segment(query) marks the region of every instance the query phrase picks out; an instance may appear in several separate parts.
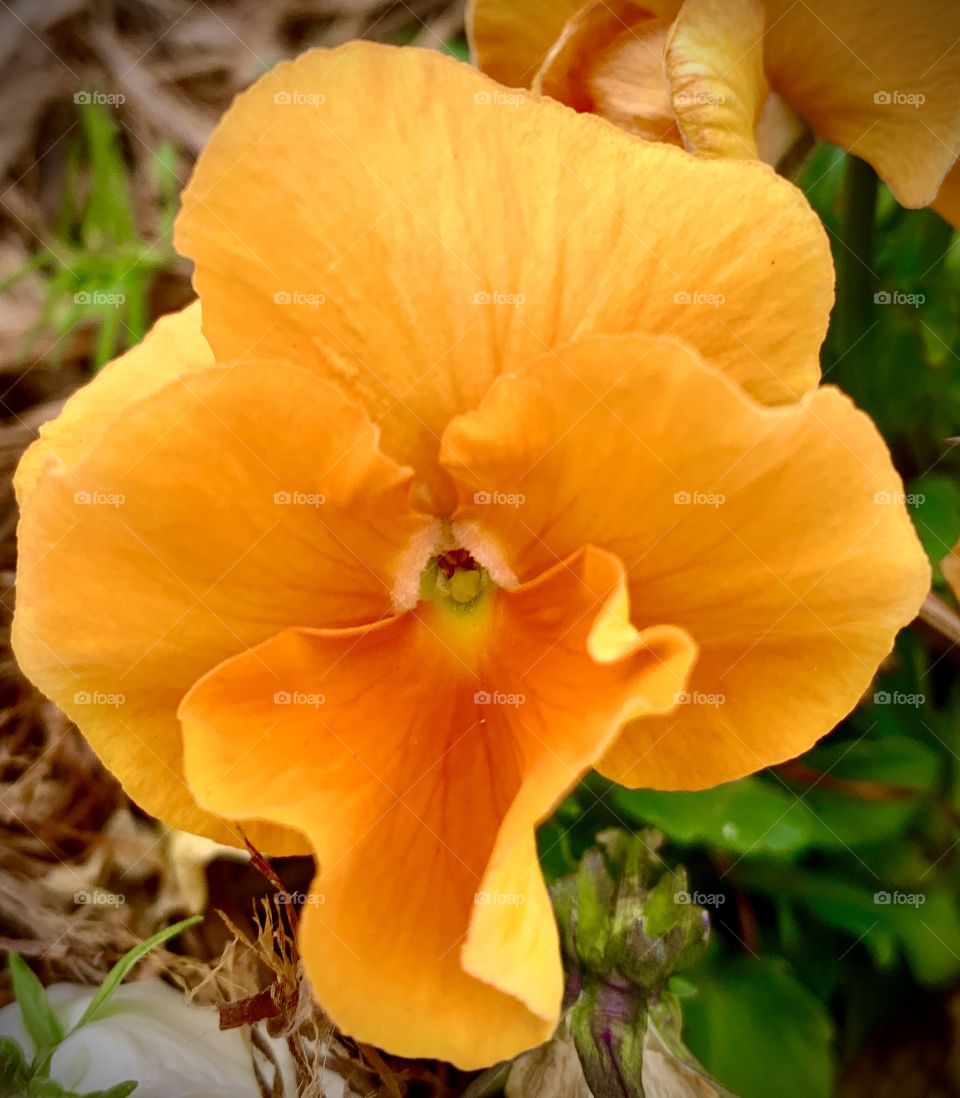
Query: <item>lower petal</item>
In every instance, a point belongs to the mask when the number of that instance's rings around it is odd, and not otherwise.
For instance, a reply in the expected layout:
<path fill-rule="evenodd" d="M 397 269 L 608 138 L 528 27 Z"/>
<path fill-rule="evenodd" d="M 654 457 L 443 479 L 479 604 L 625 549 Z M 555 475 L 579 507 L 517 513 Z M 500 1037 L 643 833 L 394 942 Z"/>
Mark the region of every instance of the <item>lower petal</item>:
<path fill-rule="evenodd" d="M 344 1031 L 403 1056 L 437 1056 L 471 1069 L 512 1055 L 549 1037 L 559 1015 L 562 979 L 556 931 L 533 840 L 534 826 L 614 739 L 624 720 L 636 713 L 670 711 L 694 659 L 694 647 L 682 631 L 662 626 L 640 633 L 626 625 L 623 569 L 611 555 L 589 548 L 527 585 L 510 592 L 493 588 L 474 609 L 448 612 L 428 603 L 399 618 L 356 630 L 290 631 L 222 665 L 193 688 L 181 707 L 188 777 L 197 799 L 224 817 L 251 815 L 302 831 L 315 849 L 322 866 L 302 926 L 301 950 L 318 997 Z"/>

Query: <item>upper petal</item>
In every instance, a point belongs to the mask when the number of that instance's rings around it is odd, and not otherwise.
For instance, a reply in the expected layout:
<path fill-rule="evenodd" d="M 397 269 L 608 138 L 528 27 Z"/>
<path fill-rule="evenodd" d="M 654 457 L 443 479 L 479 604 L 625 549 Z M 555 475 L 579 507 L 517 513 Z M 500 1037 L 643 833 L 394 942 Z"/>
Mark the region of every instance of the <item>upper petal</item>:
<path fill-rule="evenodd" d="M 190 372 L 131 404 L 85 445 L 56 443 L 60 459 L 47 461 L 23 502 L 19 528 L 18 597 L 13 636 L 17 659 L 27 675 L 75 721 L 136 802 L 174 826 L 236 840 L 196 807 L 183 782 L 177 704 L 194 681 L 222 660 L 293 624 L 348 625 L 389 614 L 392 588 L 425 521 L 407 510 L 408 474 L 378 452 L 375 427 L 331 385 L 298 368 L 274 363 L 268 366 L 241 365 Z M 141 355 L 165 353 L 162 327 Z M 267 850 L 290 845 L 268 833 L 258 840 Z"/>
<path fill-rule="evenodd" d="M 682 631 L 663 626 L 638 633 L 627 626 L 622 566 L 611 555 L 589 548 L 516 592 L 492 591 L 483 606 L 450 620 L 430 605 L 372 628 L 344 631 L 289 631 L 218 668 L 194 688 L 181 706 L 188 776 L 198 799 L 226 817 L 253 814 L 303 831 L 314 845 L 322 865 L 301 929 L 301 949 L 318 998 L 344 1031 L 401 1055 L 440 1057 L 471 1068 L 509 1057 L 549 1037 L 559 1014 L 562 980 L 556 927 L 535 854 L 534 826 L 609 744 L 625 719 L 637 712 L 667 712 L 685 681 L 695 650 Z"/>
<path fill-rule="evenodd" d="M 676 341 L 631 337 L 591 337 L 547 356 L 520 375 L 498 380 L 479 411 L 454 420 L 445 437 L 443 459 L 461 488 L 453 527 L 463 542 L 494 543 L 503 569 L 523 580 L 586 539 L 617 554 L 628 568 L 634 624 L 668 620 L 686 629 L 701 649 L 688 694 L 696 701 L 665 717 L 636 721 L 627 729 L 601 769 L 628 784 L 686 788 L 716 784 L 801 753 L 854 707 L 900 628 L 914 616 L 928 587 L 929 570 L 903 503 L 902 486 L 876 428 L 836 390 L 820 390 L 798 405 L 773 410 L 756 404 Z"/>
<path fill-rule="evenodd" d="M 953 0 L 928 0 L 914 5 L 888 0 L 803 0 L 764 0 L 767 11 L 766 61 L 768 77 L 775 90 L 805 118 L 820 137 L 849 150 L 871 163 L 902 204 L 911 207 L 930 205 L 960 149 L 960 6 Z"/>
<path fill-rule="evenodd" d="M 178 223 L 178 245 L 195 261 L 205 332 L 219 360 L 258 356 L 291 357 L 334 381 L 365 405 L 382 429 L 384 452 L 414 467 L 431 488 L 426 504 L 445 512 L 451 498 L 435 467 L 440 435 L 451 416 L 475 406 L 496 375 L 584 332 L 642 331 L 680 334 L 715 366 L 766 401 L 790 400 L 817 382 L 819 349 L 832 300 L 832 265 L 823 228 L 799 191 L 760 164 L 699 161 L 676 149 L 631 140 L 602 121 L 520 93 L 510 94 L 466 66 L 431 52 L 354 44 L 332 51 L 314 51 L 276 67 L 234 103 L 201 156 Z M 702 294 L 723 307 L 703 306 Z"/>

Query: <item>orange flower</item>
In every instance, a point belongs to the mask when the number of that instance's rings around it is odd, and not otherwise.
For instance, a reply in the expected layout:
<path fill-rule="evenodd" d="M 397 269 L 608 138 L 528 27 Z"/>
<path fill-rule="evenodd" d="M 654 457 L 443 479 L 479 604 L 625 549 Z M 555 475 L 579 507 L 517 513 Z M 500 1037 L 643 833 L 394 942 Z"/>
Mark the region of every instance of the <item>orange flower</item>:
<path fill-rule="evenodd" d="M 868 420 L 835 390 L 817 390 L 817 355 L 831 302 L 831 265 L 821 226 L 796 189 L 756 162 L 702 162 L 677 149 L 639 142 L 552 102 L 510 93 L 468 67 L 431 53 L 355 44 L 279 66 L 238 99 L 215 133 L 185 194 L 176 239 L 195 264 L 200 302 L 160 322 L 148 337 L 79 392 L 26 455 L 16 479 L 22 507 L 15 648 L 24 671 L 74 719 L 135 800 L 168 823 L 236 843 L 236 820 L 267 853 L 316 852 L 321 868 L 301 925 L 301 953 L 318 996 L 345 1031 L 405 1056 L 437 1056 L 473 1068 L 545 1040 L 558 1020 L 562 980 L 556 931 L 537 859 L 533 828 L 591 765 L 629 784 L 692 789 L 733 778 L 803 751 L 851 709 L 926 590 L 928 577 L 885 446 Z"/>
<path fill-rule="evenodd" d="M 869 162 L 905 207 L 932 205 L 960 227 L 960 102 L 960 7 L 955 0 L 922 0 L 913 6 L 894 0 L 584 0 L 472 0 L 469 21 L 475 61 L 486 71 L 508 85 L 531 86 L 582 111 L 594 112 L 648 139 L 672 142 L 702 156 L 758 157 L 776 165 L 802 141 L 807 129 Z"/>

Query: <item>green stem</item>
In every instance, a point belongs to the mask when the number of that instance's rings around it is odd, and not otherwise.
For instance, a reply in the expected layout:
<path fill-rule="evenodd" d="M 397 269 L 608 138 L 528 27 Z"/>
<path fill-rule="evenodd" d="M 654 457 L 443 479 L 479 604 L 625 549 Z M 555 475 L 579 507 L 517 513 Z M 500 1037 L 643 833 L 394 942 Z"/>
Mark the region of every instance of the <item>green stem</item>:
<path fill-rule="evenodd" d="M 877 277 L 874 268 L 874 233 L 878 186 L 877 176 L 870 164 L 850 155 L 841 193 L 842 217 L 842 238 L 837 257 L 838 300 L 837 311 L 837 328 L 840 339 L 839 354 L 847 356 L 845 374 L 853 381 L 854 396 L 861 397 L 869 383 L 870 373 L 873 367 L 872 340 L 867 334 L 876 319 L 874 314 Z"/>

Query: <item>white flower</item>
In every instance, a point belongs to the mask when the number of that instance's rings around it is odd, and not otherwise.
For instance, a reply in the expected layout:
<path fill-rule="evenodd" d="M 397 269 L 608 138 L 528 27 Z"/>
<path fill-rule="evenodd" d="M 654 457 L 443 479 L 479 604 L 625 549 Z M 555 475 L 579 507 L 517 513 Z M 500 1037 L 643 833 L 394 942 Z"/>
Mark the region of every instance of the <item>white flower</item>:
<path fill-rule="evenodd" d="M 188 1003 L 178 992 L 157 978 L 125 984 L 116 990 L 101 1015 L 66 1038 L 54 1051 L 50 1065 L 50 1078 L 81 1094 L 106 1089 L 130 1079 L 139 1082 L 133 1098 L 261 1098 L 252 1064 L 250 1045 L 241 1030 L 219 1031 L 217 1010 Z M 78 1021 L 97 989 L 63 982 L 47 988 L 47 999 L 66 1033 Z M 0 1035 L 16 1039 L 29 1063 L 36 1051 L 23 1026 L 19 1006 L 14 1003 L 0 1010 Z M 283 1041 L 270 1041 L 271 1048 L 281 1068 L 285 1095 L 293 1098 L 297 1094 L 293 1061 Z"/>

